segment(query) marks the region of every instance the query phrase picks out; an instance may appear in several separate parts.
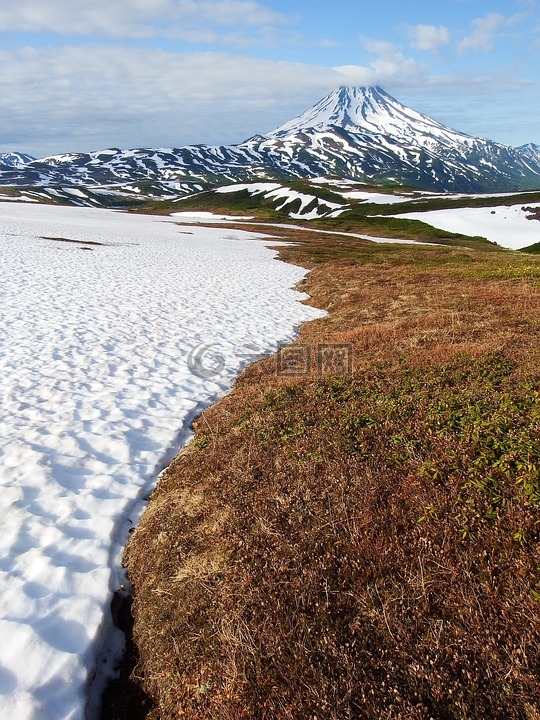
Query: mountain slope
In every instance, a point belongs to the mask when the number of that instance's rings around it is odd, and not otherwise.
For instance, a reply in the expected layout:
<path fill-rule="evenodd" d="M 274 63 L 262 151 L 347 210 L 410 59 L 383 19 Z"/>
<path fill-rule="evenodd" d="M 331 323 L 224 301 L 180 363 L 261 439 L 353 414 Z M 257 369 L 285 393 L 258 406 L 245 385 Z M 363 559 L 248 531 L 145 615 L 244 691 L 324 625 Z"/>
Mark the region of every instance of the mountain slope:
<path fill-rule="evenodd" d="M 524 158 L 528 159 L 537 164 L 540 163 L 540 145 L 529 143 L 516 148 L 521 154 Z"/>
<path fill-rule="evenodd" d="M 34 157 L 27 154 L 15 152 L 11 152 L 9 153 L 0 153 L 0 170 L 3 166 L 6 168 L 22 168 L 30 162 L 36 159 Z"/>
<path fill-rule="evenodd" d="M 143 198 L 175 195 L 179 197 L 228 183 L 315 177 L 329 175 L 363 182 L 394 183 L 439 191 L 480 192 L 540 189 L 540 148 L 533 144 L 514 148 L 452 130 L 433 119 L 403 105 L 380 88 L 342 88 L 331 93 L 310 109 L 266 135 L 257 135 L 236 146 L 188 146 L 181 148 L 128 150 L 109 149 L 98 152 L 61 155 L 0 166 L 0 185 L 72 187 L 84 187 L 111 193 L 125 190 L 126 184 L 138 184 L 130 190 Z"/>
<path fill-rule="evenodd" d="M 268 137 L 283 137 L 291 133 L 310 128 L 323 129 L 335 126 L 356 134 L 360 132 L 388 136 L 396 141 L 426 148 L 435 142 L 451 147 L 459 144 L 466 145 L 474 141 L 471 136 L 451 130 L 437 121 L 403 105 L 379 87 L 358 88 L 342 87 L 330 94 L 303 114 L 270 133 Z"/>
<path fill-rule="evenodd" d="M 344 163 L 347 177 L 383 181 L 386 177 L 396 181 L 438 190 L 480 191 L 493 190 L 526 189 L 540 186 L 540 152 L 535 154 L 534 145 L 516 149 L 450 129 L 433 119 L 403 105 L 380 88 L 341 88 L 332 93 L 301 115 L 267 135 L 274 142 L 282 141 L 290 147 L 306 146 L 308 140 L 312 146 L 318 145 L 331 157 L 328 142 L 339 137 L 344 145 L 335 169 L 340 170 Z"/>

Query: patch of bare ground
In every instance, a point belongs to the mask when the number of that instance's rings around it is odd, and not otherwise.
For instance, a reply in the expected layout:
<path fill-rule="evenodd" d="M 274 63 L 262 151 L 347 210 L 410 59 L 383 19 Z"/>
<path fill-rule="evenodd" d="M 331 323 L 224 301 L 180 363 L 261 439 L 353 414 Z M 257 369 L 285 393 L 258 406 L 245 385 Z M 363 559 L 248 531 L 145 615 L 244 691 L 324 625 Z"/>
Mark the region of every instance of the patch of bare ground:
<path fill-rule="evenodd" d="M 134 588 L 134 637 L 140 657 L 134 673 L 153 702 L 150 720 L 209 720 L 480 719 L 537 720 L 540 716 L 540 571 L 539 532 L 540 474 L 539 259 L 529 255 L 444 248 L 380 246 L 310 237 L 299 245 L 280 249 L 284 259 L 313 268 L 301 286 L 330 316 L 304 325 L 298 343 L 312 352 L 311 374 L 296 378 L 279 375 L 275 356 L 246 369 L 232 392 L 198 419 L 195 437 L 164 474 L 127 548 L 126 563 Z M 354 371 L 350 374 L 319 375 L 318 346 L 344 343 L 353 353 Z"/>

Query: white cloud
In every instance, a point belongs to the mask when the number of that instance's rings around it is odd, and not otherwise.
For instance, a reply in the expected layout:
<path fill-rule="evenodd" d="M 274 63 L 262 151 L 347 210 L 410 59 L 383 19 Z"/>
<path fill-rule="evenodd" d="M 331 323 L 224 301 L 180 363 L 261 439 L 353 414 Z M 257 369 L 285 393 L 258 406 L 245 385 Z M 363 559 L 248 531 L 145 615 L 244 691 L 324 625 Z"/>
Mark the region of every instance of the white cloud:
<path fill-rule="evenodd" d="M 497 13 L 489 13 L 486 17 L 475 19 L 473 23 L 474 28 L 473 32 L 462 40 L 458 47 L 459 51 L 462 52 L 469 50 L 479 50 L 485 52 L 490 52 L 494 47 L 494 41 L 498 33 L 507 24 L 507 19 L 503 16 Z"/>
<path fill-rule="evenodd" d="M 364 37 L 362 43 L 365 49 L 370 53 L 376 56 L 370 63 L 369 67 L 372 73 L 374 84 L 383 84 L 389 81 L 407 81 L 413 78 L 419 78 L 426 74 L 425 67 L 411 58 L 407 58 L 397 46 L 392 43 Z"/>
<path fill-rule="evenodd" d="M 332 39 L 328 38 L 323 38 L 314 42 L 315 46 L 316 46 L 324 48 L 335 48 L 339 47 L 339 43 L 336 41 Z"/>
<path fill-rule="evenodd" d="M 523 9 L 509 18 L 508 21 L 510 25 L 515 25 L 536 17 L 536 13 L 538 5 L 537 0 L 514 0 L 514 4 Z"/>
<path fill-rule="evenodd" d="M 96 45 L 54 46 L 0 51 L 0 109 L 2 116 L 2 149 L 26 151 L 39 155 L 69 151 L 83 151 L 112 146 L 126 147 L 178 146 L 194 143 L 225 144 L 239 142 L 255 133 L 269 131 L 297 114 L 340 85 L 381 85 L 385 87 L 423 87 L 428 74 L 424 66 L 407 57 L 393 44 L 365 38 L 362 42 L 373 58 L 366 66 L 350 65 L 331 68 L 314 65 L 242 57 L 224 53 L 183 53 L 145 48 Z"/>
<path fill-rule="evenodd" d="M 286 22 L 287 18 L 254 0 L 91 0 L 19 0 L 13 3 L 4 3 L 0 7 L 0 31 L 46 32 L 62 35 L 68 34 L 91 37 L 129 37 L 138 38 L 165 37 L 202 42 L 207 35 L 210 41 L 220 38 L 219 31 L 233 28 L 233 33 L 225 38 L 236 38 L 242 30 L 249 29 L 257 35 L 265 35 L 269 30 Z"/>
<path fill-rule="evenodd" d="M 15 149 L 39 155 L 68 151 L 83 151 L 111 146 L 130 147 L 179 146 L 192 143 L 226 144 L 242 141 L 254 133 L 270 131 L 352 77 L 334 69 L 289 62 L 281 62 L 235 56 L 223 53 L 177 53 L 144 49 L 95 46 L 79 46 L 0 51 L 0 103 L 3 150 Z"/>
<path fill-rule="evenodd" d="M 365 39 L 365 44 L 375 56 L 368 66 L 351 65 L 331 68 L 314 65 L 243 57 L 224 53 L 179 53 L 156 49 L 97 45 L 53 46 L 0 51 L 0 103 L 3 149 L 25 151 L 40 155 L 60 152 L 98 149 L 109 146 L 129 147 L 178 146 L 194 143 L 225 144 L 239 142 L 255 133 L 270 131 L 341 85 L 392 85 L 421 83 L 426 69 L 406 57 L 393 45 Z"/>
<path fill-rule="evenodd" d="M 430 25 L 419 24 L 415 26 L 408 26 L 406 30 L 413 48 L 420 50 L 437 50 L 450 41 L 450 32 L 447 27 L 441 26 L 437 27 Z"/>
<path fill-rule="evenodd" d="M 436 110 L 440 98 L 471 96 L 480 97 L 500 92 L 511 82 L 493 82 L 493 76 L 444 78 L 431 76 L 425 67 L 408 58 L 393 44 L 364 38 L 364 46 L 373 56 L 366 66 L 350 65 L 331 68 L 308 64 L 250 58 L 223 53 L 178 53 L 162 50 L 98 45 L 60 46 L 0 51 L 0 111 L 2 118 L 2 151 L 17 150 L 40 156 L 61 152 L 94 150 L 114 146 L 124 148 L 135 147 L 180 146 L 193 143 L 228 144 L 240 142 L 253 134 L 270 131 L 298 114 L 340 85 L 381 85 L 406 103 L 406 96 L 427 97 Z M 524 110 L 520 122 L 532 115 Z M 490 136 L 487 124 L 481 134 Z M 468 131 L 467 123 L 461 123 L 459 128 Z M 526 139 L 539 140 L 532 132 Z"/>

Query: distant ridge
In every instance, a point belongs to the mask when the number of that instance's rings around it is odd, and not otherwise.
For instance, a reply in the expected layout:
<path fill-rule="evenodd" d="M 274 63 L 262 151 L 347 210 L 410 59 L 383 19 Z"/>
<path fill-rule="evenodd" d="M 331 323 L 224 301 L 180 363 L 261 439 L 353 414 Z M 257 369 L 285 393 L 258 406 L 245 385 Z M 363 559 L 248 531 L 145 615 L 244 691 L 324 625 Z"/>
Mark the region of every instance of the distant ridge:
<path fill-rule="evenodd" d="M 316 177 L 330 175 L 356 181 L 398 184 L 436 191 L 485 192 L 540 189 L 540 146 L 532 143 L 515 148 L 450 129 L 439 122 L 402 104 L 379 87 L 340 87 L 300 115 L 268 133 L 256 135 L 235 146 L 198 145 L 167 149 L 103 150 L 98 152 L 66 154 L 37 159 L 17 153 L 0 154 L 0 185 L 44 187 L 50 195 L 81 204 L 112 204 L 135 198 L 181 197 L 194 192 L 234 182 Z M 88 193 L 65 193 L 64 186 L 87 189 Z"/>
<path fill-rule="evenodd" d="M 10 168 L 22 168 L 30 162 L 36 159 L 32 156 L 27 154 L 15 152 L 9 153 L 0 153 L 0 167 L 3 165 Z"/>
<path fill-rule="evenodd" d="M 532 143 L 528 143 L 517 148 L 524 158 L 528 158 L 534 162 L 532 163 L 540 163 L 540 145 Z"/>

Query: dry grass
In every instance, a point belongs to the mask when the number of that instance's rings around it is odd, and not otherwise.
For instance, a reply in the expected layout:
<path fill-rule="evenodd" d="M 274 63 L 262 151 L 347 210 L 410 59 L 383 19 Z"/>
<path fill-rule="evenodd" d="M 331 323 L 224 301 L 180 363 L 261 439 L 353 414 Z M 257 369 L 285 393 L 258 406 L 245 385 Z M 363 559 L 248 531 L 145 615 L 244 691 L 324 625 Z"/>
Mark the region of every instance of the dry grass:
<path fill-rule="evenodd" d="M 136 673 L 156 705 L 148 717 L 154 720 L 295 720 L 496 718 L 534 720 L 539 717 L 540 580 L 539 525 L 540 372 L 538 350 L 540 323 L 539 262 L 530 256 L 434 248 L 355 247 L 310 237 L 306 244 L 281 250 L 286 259 L 314 267 L 303 286 L 316 305 L 330 309 L 330 317 L 305 324 L 299 341 L 315 349 L 319 343 L 349 343 L 355 355 L 352 376 L 277 377 L 275 357 L 248 367 L 231 394 L 205 413 L 196 425 L 196 437 L 166 471 L 129 545 L 126 560 L 134 587 L 135 638 L 141 657 Z"/>

